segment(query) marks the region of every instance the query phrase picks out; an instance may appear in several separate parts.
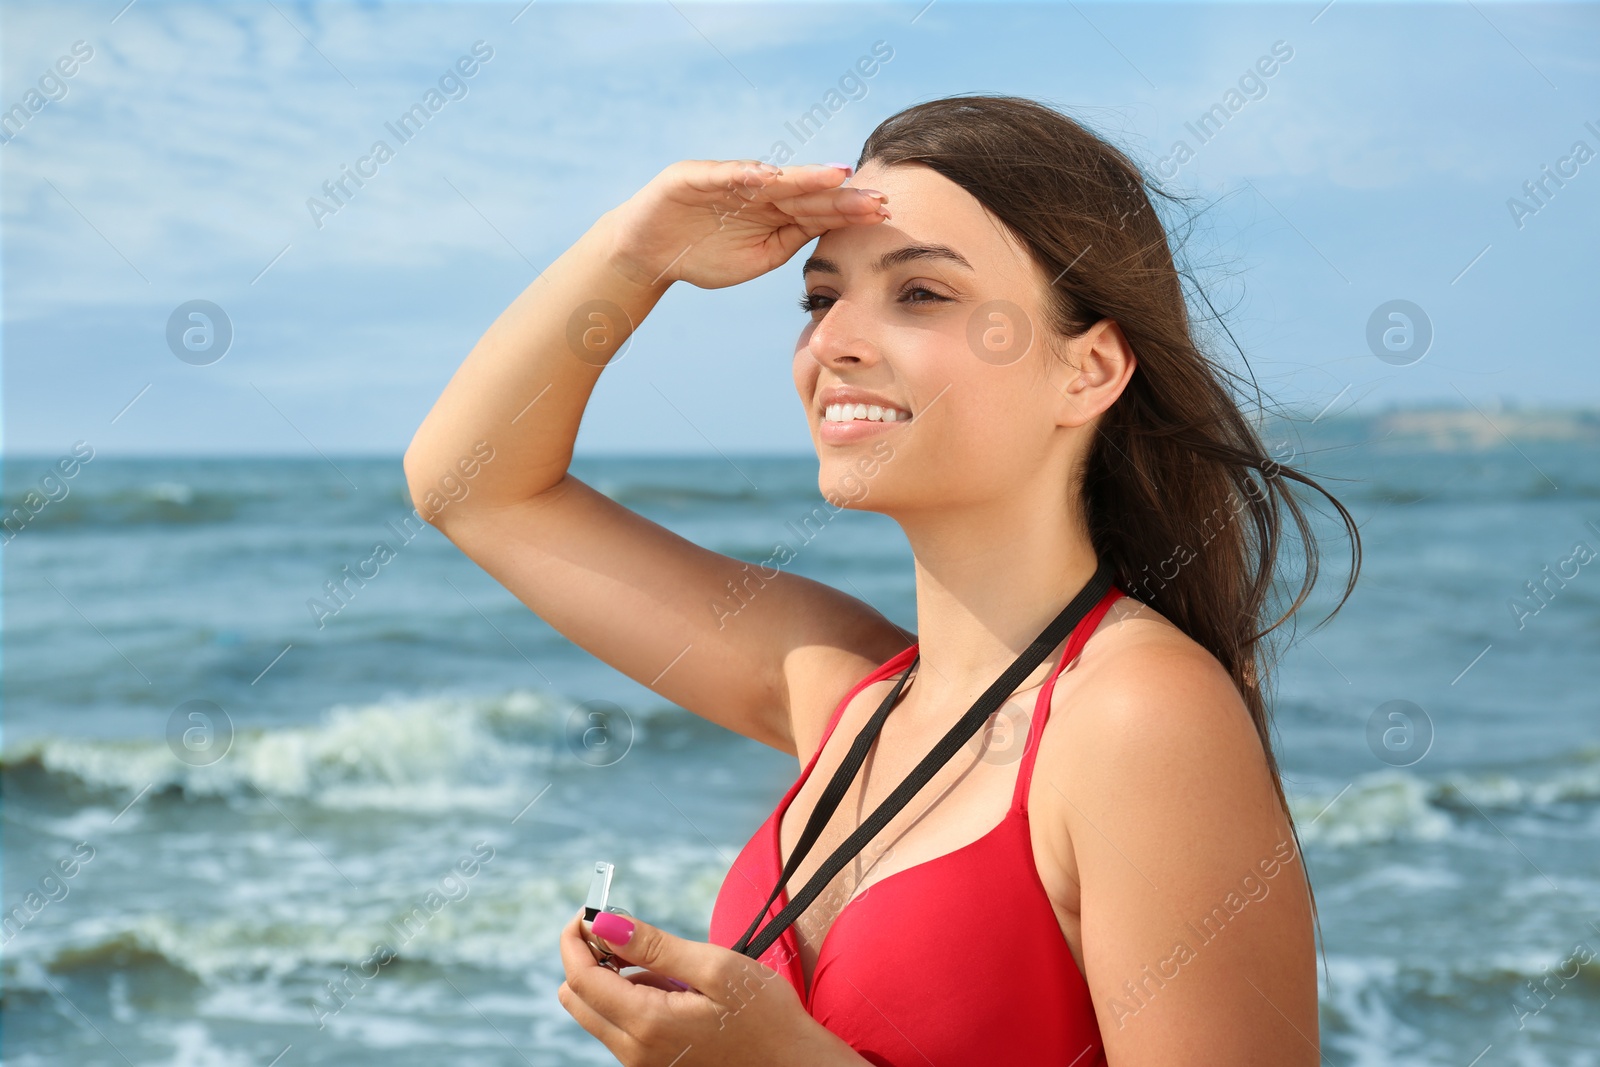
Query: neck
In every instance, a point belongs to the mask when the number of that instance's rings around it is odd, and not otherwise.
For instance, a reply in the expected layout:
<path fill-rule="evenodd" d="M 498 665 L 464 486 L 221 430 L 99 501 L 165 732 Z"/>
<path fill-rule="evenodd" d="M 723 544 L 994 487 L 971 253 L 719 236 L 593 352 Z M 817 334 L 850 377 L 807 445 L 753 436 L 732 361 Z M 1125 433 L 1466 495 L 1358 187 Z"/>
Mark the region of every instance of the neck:
<path fill-rule="evenodd" d="M 922 706 L 946 709 L 955 704 L 963 711 L 1008 667 L 1094 575 L 1098 561 L 1080 515 L 1065 499 L 1055 508 L 1040 508 L 1036 500 L 988 501 L 967 509 L 943 509 L 927 518 L 899 517 L 915 555 L 917 626 L 920 660 L 916 689 L 922 689 Z M 1027 689 L 1042 682 L 1054 662 L 1049 657 L 1018 689 Z"/>

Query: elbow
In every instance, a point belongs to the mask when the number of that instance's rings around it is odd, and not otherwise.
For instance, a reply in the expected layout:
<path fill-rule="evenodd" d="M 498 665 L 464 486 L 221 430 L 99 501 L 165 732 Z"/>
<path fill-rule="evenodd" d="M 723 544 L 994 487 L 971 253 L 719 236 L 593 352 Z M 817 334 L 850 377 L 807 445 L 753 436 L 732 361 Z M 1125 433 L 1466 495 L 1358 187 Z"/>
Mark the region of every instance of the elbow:
<path fill-rule="evenodd" d="M 440 507 L 441 494 L 439 490 L 437 474 L 425 459 L 419 459 L 414 453 L 414 443 L 402 456 L 402 466 L 409 498 L 417 514 L 425 521 L 437 528 L 446 511 Z"/>
<path fill-rule="evenodd" d="M 488 439 L 481 439 L 458 452 L 422 444 L 415 437 L 401 458 L 409 498 L 422 519 L 442 531 L 446 518 L 454 519 L 470 512 L 482 513 L 516 505 L 560 490 L 567 477 L 565 466 L 517 463 Z"/>
<path fill-rule="evenodd" d="M 447 519 L 454 520 L 470 512 L 482 512 L 522 501 L 531 495 L 519 489 L 508 492 L 504 483 L 512 472 L 500 470 L 507 464 L 488 440 L 481 440 L 459 456 L 420 449 L 414 440 L 401 459 L 409 497 L 419 517 L 444 533 Z M 498 460 L 492 476 L 485 470 Z"/>

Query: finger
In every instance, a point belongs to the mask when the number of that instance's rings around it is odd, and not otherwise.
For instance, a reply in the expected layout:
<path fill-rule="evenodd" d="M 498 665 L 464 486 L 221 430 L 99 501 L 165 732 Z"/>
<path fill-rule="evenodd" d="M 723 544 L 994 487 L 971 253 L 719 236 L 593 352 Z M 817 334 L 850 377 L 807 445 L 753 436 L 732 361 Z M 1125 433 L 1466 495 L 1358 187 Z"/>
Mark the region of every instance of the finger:
<path fill-rule="evenodd" d="M 573 979 L 580 971 L 599 966 L 584 937 L 581 909 L 561 930 L 558 940 L 558 946 L 560 957 L 567 980 Z"/>
<path fill-rule="evenodd" d="M 598 984 L 620 983 L 626 981 L 610 968 L 602 965 L 598 962 L 585 939 L 581 911 L 562 929 L 559 941 L 559 951 L 567 982 L 587 1001 L 593 1002 L 592 990 Z"/>
<path fill-rule="evenodd" d="M 768 237 L 768 242 L 776 245 L 778 250 L 775 255 L 778 262 L 787 262 L 797 252 L 806 245 L 828 231 L 849 226 L 888 223 L 888 216 L 873 212 L 866 215 L 799 221 L 781 226 Z"/>
<path fill-rule="evenodd" d="M 839 186 L 849 177 L 848 172 L 837 168 L 812 164 L 779 167 L 754 160 L 745 159 L 715 162 L 697 161 L 700 165 L 687 169 L 683 176 L 691 188 L 704 192 L 738 191 L 747 199 L 759 194 L 763 199 L 789 197 Z"/>
<path fill-rule="evenodd" d="M 574 991 L 569 983 L 564 981 L 557 989 L 557 1001 L 585 1030 L 603 1043 L 619 1061 L 624 1061 L 624 1054 L 636 1044 L 631 1036 L 588 1004 Z"/>
<path fill-rule="evenodd" d="M 748 973 L 763 979 L 776 976 L 776 972 L 760 963 L 724 947 L 680 938 L 641 920 L 603 914 L 595 923 L 595 934 L 607 948 L 629 963 L 670 978 L 675 978 L 715 999 L 728 981 L 736 981 Z M 609 988 L 598 990 L 592 1001 L 599 1010 L 611 1014 L 606 998 L 615 991 Z"/>
<path fill-rule="evenodd" d="M 835 225 L 851 221 L 877 221 L 871 216 L 884 215 L 889 211 L 887 195 L 879 191 L 852 187 L 847 187 L 784 197 L 775 197 L 770 201 L 774 207 L 792 217 L 798 222 L 812 222 L 822 220 L 834 220 Z"/>
<path fill-rule="evenodd" d="M 560 951 L 568 979 L 562 985 L 568 992 L 557 997 L 570 997 L 562 1004 L 585 1028 L 611 1046 L 613 1035 L 620 1035 L 620 1040 L 633 1041 L 629 1027 L 642 1018 L 660 1009 L 663 995 L 676 989 L 658 987 L 651 981 L 633 981 L 644 972 L 624 976 L 596 962 L 583 936 L 581 911 L 563 928 L 560 939 Z"/>
<path fill-rule="evenodd" d="M 881 224 L 892 218 L 892 214 L 879 198 L 883 195 L 874 191 L 846 189 L 779 202 L 772 205 L 790 216 L 794 220 L 773 230 L 766 240 L 777 247 L 776 259 L 784 263 L 807 244 L 830 230 L 856 226 Z M 838 194 L 860 194 L 842 197 Z"/>
<path fill-rule="evenodd" d="M 749 161 L 730 161 L 690 175 L 690 184 L 702 192 L 713 193 L 735 192 L 742 203 L 738 210 L 768 204 L 812 230 L 813 237 L 828 229 L 858 223 L 874 223 L 889 215 L 886 195 L 880 191 L 840 185 L 847 172 L 834 167 L 811 165 L 783 170 Z"/>
<path fill-rule="evenodd" d="M 685 988 L 686 984 L 648 970 L 641 970 L 621 977 L 637 985 L 647 985 L 671 993 L 692 991 Z"/>

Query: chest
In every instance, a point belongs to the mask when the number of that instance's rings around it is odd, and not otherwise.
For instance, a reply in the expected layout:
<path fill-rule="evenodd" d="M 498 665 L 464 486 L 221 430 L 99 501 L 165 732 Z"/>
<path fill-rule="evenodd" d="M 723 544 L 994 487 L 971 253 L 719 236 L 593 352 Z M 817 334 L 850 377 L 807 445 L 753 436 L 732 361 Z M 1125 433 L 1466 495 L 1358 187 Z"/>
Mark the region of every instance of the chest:
<path fill-rule="evenodd" d="M 1005 937 L 992 924 L 994 906 L 1022 895 L 1031 913 L 1052 915 L 1081 973 L 1082 957 L 1076 871 L 1061 809 L 1066 803 L 1047 773 L 1055 739 L 1047 717 L 1032 760 L 1023 759 L 1034 717 L 1039 712 L 1036 689 L 1015 695 L 823 889 L 793 924 L 795 947 L 808 993 L 820 962 L 839 946 L 829 942 L 837 925 L 858 927 L 889 919 L 884 910 L 924 909 L 933 897 L 967 895 L 950 914 L 960 924 L 981 914 L 989 936 Z M 807 885 L 816 871 L 906 777 L 949 726 L 928 730 L 889 719 L 817 840 L 787 884 L 783 902 Z M 774 861 L 791 855 L 858 729 L 847 714 L 800 788 L 777 814 Z"/>

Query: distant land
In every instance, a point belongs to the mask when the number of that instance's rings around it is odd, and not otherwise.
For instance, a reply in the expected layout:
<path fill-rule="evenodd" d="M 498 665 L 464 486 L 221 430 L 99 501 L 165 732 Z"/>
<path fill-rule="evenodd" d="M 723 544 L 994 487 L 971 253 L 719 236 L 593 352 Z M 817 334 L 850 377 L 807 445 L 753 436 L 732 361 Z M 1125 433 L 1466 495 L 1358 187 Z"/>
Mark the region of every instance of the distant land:
<path fill-rule="evenodd" d="M 1600 407 L 1552 407 L 1510 404 L 1498 406 L 1397 406 L 1369 414 L 1342 413 L 1317 416 L 1317 412 L 1293 413 L 1286 420 L 1266 418 L 1262 435 L 1269 435 L 1275 422 L 1303 437 L 1352 443 L 1385 444 L 1397 447 L 1445 451 L 1471 451 L 1504 447 L 1507 443 L 1558 442 L 1600 442 Z"/>

